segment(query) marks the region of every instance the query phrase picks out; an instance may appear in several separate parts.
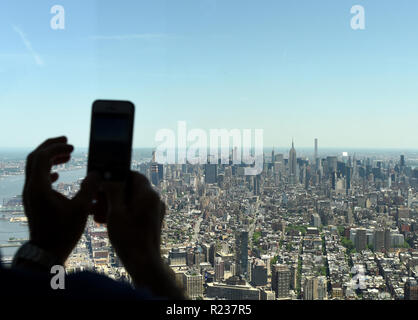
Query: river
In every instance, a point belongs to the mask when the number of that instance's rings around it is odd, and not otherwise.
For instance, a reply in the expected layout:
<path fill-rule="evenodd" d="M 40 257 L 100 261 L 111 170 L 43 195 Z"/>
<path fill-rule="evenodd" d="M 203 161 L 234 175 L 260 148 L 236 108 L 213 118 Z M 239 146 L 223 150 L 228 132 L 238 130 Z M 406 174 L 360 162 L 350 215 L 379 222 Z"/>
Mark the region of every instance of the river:
<path fill-rule="evenodd" d="M 14 176 L 0 177 L 0 204 L 2 204 L 4 199 L 7 199 L 21 194 L 22 192 L 24 181 L 24 175 L 18 175 Z M 28 227 L 24 226 L 19 223 L 12 223 L 6 220 L 0 220 L 0 244 L 6 244 L 8 239 L 11 237 L 20 238 L 28 238 Z M 79 179 L 85 177 L 86 169 L 78 169 L 59 172 L 59 179 L 57 183 L 61 182 L 68 183 L 74 182 Z M 11 248 L 1 248 L 1 256 L 6 257 L 13 256 L 17 249 L 18 248 L 13 247 Z"/>

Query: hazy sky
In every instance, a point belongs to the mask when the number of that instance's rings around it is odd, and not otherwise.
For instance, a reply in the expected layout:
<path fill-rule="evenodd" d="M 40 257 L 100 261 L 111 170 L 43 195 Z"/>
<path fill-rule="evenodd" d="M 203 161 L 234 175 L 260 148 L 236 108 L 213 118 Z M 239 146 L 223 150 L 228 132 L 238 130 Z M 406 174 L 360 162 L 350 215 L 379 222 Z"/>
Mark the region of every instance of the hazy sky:
<path fill-rule="evenodd" d="M 289 146 L 294 136 L 296 146 L 313 146 L 313 138 L 319 138 L 319 147 L 377 147 L 418 148 L 418 2 L 414 0 L 389 1 L 385 0 L 288 0 L 238 0 L 96 1 L 80 0 L 28 1 L 8 0 L 0 3 L 0 147 L 33 147 L 47 137 L 64 134 L 77 146 L 87 146 L 88 142 L 91 103 L 98 98 L 127 99 L 136 104 L 134 147 L 154 146 L 155 131 L 162 128 L 176 128 L 177 121 L 186 120 L 189 128 L 264 129 L 264 146 Z M 363 4 L 366 14 L 366 29 L 354 31 L 350 28 L 351 6 Z M 61 4 L 65 10 L 65 30 L 53 30 L 50 26 L 51 6 Z"/>

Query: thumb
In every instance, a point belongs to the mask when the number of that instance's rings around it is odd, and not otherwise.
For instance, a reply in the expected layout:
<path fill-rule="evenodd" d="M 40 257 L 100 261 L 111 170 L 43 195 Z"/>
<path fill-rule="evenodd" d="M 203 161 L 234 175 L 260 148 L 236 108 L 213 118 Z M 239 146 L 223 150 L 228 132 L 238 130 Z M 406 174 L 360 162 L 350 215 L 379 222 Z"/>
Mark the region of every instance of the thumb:
<path fill-rule="evenodd" d="M 81 209 L 87 210 L 92 203 L 92 201 L 95 195 L 99 190 L 100 183 L 101 179 L 99 174 L 95 172 L 90 172 L 87 176 L 82 182 L 80 190 L 72 200 L 73 204 L 77 207 Z"/>
<path fill-rule="evenodd" d="M 123 211 L 123 209 L 125 205 L 125 187 L 124 183 L 120 182 L 107 182 L 103 184 L 103 189 L 106 195 L 108 207 L 108 213 L 111 214 L 115 212 Z"/>

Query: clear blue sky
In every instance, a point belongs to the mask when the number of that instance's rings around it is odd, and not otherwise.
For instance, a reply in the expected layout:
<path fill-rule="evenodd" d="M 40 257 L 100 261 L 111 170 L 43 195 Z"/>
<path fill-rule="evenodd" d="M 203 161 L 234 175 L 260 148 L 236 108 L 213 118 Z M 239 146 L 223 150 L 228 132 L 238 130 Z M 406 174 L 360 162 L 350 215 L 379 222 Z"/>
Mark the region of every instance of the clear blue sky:
<path fill-rule="evenodd" d="M 134 147 L 154 146 L 154 133 L 161 128 L 175 128 L 179 120 L 187 121 L 189 128 L 263 128 L 265 146 L 288 146 L 294 136 L 296 146 L 313 146 L 313 139 L 318 137 L 320 147 L 378 147 L 418 148 L 418 2 L 414 0 L 389 1 L 383 0 L 306 0 L 302 1 L 256 0 L 202 0 L 96 1 L 80 0 L 28 1 L 8 0 L 0 3 L 0 147 L 33 147 L 47 137 L 64 134 L 77 146 L 88 146 L 91 102 L 98 98 L 129 99 L 137 106 Z M 355 31 L 350 28 L 351 6 L 362 3 L 366 11 L 366 30 Z M 65 7 L 65 30 L 51 30 L 50 25 L 50 9 L 55 3 Z"/>

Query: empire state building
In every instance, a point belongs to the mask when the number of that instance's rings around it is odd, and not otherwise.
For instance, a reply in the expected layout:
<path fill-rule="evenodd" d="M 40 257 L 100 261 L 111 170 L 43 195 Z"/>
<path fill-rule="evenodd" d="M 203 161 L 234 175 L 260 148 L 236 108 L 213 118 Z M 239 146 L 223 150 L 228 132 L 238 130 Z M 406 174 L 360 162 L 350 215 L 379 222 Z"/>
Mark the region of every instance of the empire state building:
<path fill-rule="evenodd" d="M 289 152 L 289 167 L 290 181 L 291 183 L 295 183 L 296 181 L 296 177 L 297 169 L 296 171 L 297 162 L 296 155 L 296 151 L 294 147 L 294 143 L 292 139 L 292 147 Z"/>

